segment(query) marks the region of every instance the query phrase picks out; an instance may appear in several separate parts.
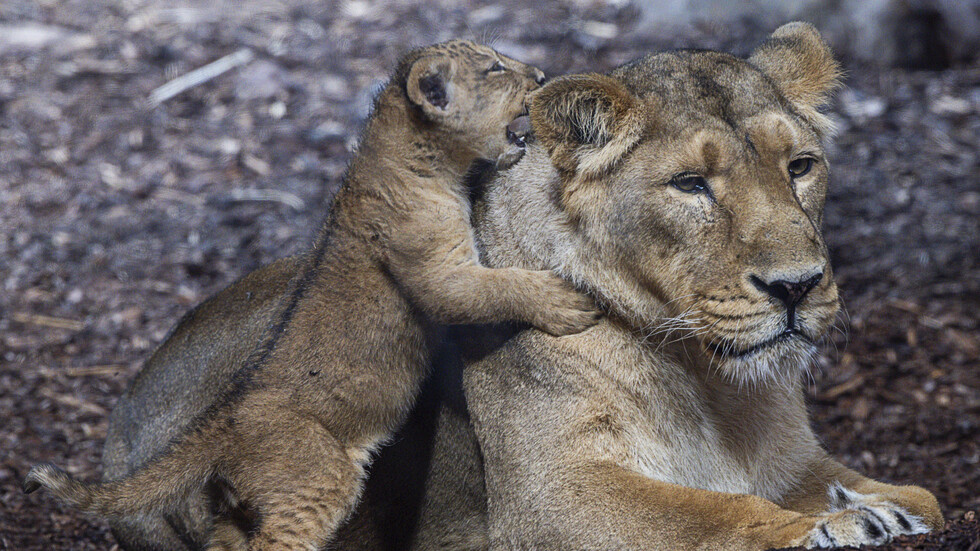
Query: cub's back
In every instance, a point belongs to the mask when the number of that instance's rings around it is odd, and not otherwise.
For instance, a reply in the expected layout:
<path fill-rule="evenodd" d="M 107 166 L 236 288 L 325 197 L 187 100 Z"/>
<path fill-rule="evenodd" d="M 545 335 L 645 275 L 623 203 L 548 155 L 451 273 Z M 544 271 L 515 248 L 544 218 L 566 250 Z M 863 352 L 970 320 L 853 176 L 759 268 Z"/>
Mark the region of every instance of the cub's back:
<path fill-rule="evenodd" d="M 290 280 L 299 270 L 301 256 L 282 259 L 249 274 L 213 296 L 185 315 L 144 365 L 112 411 L 103 456 L 104 479 L 112 480 L 130 473 L 159 452 L 189 423 L 229 387 L 233 376 L 271 324 L 280 303 L 287 294 Z"/>

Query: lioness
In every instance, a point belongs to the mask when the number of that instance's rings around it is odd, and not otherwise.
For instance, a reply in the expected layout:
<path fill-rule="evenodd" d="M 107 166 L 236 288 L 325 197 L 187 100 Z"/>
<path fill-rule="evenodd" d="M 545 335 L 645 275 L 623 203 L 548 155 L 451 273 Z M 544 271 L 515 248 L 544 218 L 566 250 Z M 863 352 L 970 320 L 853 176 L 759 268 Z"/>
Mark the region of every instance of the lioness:
<path fill-rule="evenodd" d="M 586 288 L 611 310 L 606 320 L 586 333 L 560 340 L 525 330 L 485 357 L 472 358 L 464 373 L 464 387 L 484 462 L 491 548 L 505 549 L 762 549 L 798 545 L 817 547 L 885 543 L 898 534 L 920 533 L 943 525 L 936 498 L 920 487 L 888 485 L 867 479 L 830 459 L 809 428 L 801 380 L 838 309 L 838 295 L 820 228 L 828 181 L 828 165 L 821 143 L 831 125 L 818 109 L 838 85 L 840 69 L 814 27 L 796 22 L 781 27 L 746 60 L 714 51 L 681 51 L 645 56 L 606 75 L 580 75 L 553 80 L 532 97 L 531 117 L 537 140 L 521 161 L 489 186 L 477 233 L 490 265 L 515 265 L 530 269 L 553 269 Z"/>
<path fill-rule="evenodd" d="M 574 333 L 593 325 L 599 317 L 590 300 L 549 270 L 489 269 L 480 265 L 469 222 L 468 192 L 461 178 L 474 159 L 516 158 L 505 129 L 525 108 L 525 95 L 543 82 L 541 71 L 467 41 L 453 41 L 408 53 L 378 99 L 340 192 L 268 335 L 237 370 L 233 387 L 215 400 L 160 453 L 121 478 L 93 485 L 81 484 L 50 464 L 33 468 L 24 483 L 26 492 L 42 487 L 89 512 L 114 517 L 181 510 L 186 496 L 209 486 L 228 497 L 215 502 L 241 501 L 259 522 L 247 541 L 228 514 L 212 536 L 211 548 L 306 549 L 326 543 L 357 500 L 371 452 L 401 423 L 411 406 L 428 367 L 434 323 L 528 322 L 556 336 Z"/>

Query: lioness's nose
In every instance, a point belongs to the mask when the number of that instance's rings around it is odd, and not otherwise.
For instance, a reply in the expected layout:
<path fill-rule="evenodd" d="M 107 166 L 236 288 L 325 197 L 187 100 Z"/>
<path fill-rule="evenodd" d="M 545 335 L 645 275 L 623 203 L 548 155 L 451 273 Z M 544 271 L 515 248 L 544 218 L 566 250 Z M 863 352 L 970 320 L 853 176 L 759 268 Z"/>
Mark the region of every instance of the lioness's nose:
<path fill-rule="evenodd" d="M 790 281 L 783 279 L 779 279 L 767 282 L 754 275 L 750 276 L 750 280 L 754 286 L 763 292 L 781 301 L 789 309 L 793 309 L 812 289 L 818 285 L 823 276 L 822 271 L 795 281 Z"/>

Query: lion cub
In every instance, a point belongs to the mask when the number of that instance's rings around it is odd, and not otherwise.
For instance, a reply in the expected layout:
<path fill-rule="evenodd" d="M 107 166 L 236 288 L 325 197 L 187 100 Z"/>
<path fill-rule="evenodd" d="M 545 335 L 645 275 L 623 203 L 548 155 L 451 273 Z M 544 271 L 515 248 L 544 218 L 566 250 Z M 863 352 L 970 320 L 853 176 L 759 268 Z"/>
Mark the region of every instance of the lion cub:
<path fill-rule="evenodd" d="M 525 96 L 543 82 L 542 72 L 472 42 L 453 41 L 409 52 L 379 97 L 333 208 L 281 307 L 278 321 L 236 374 L 233 390 L 210 406 L 161 455 L 127 477 L 97 484 L 82 484 L 51 464 L 38 465 L 28 474 L 24 487 L 28 493 L 42 486 L 88 512 L 115 517 L 173 510 L 187 494 L 201 490 L 208 481 L 220 481 L 259 521 L 247 541 L 218 517 L 211 548 L 312 549 L 327 542 L 358 498 L 370 455 L 406 417 L 426 373 L 436 324 L 503 322 L 513 320 L 530 323 L 556 336 L 578 332 L 594 324 L 599 316 L 592 301 L 551 272 L 510 268 L 490 269 L 480 264 L 469 219 L 468 193 L 461 181 L 470 164 L 478 158 L 511 162 L 520 156 L 506 134 L 509 123 L 525 111 Z"/>

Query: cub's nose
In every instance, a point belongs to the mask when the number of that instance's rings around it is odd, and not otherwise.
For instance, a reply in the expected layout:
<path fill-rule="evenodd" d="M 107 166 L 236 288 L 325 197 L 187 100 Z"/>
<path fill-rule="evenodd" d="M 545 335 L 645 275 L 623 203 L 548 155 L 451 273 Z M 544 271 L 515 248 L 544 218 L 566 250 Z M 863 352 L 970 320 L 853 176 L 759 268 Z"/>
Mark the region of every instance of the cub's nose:
<path fill-rule="evenodd" d="M 755 287 L 764 293 L 781 301 L 788 309 L 792 310 L 812 289 L 818 285 L 823 276 L 823 272 L 819 272 L 813 275 L 795 281 L 791 281 L 780 279 L 767 282 L 754 275 L 750 275 L 750 280 Z"/>
<path fill-rule="evenodd" d="M 534 68 L 530 76 L 535 80 L 538 85 L 543 85 L 547 79 L 545 73 L 539 69 Z"/>

